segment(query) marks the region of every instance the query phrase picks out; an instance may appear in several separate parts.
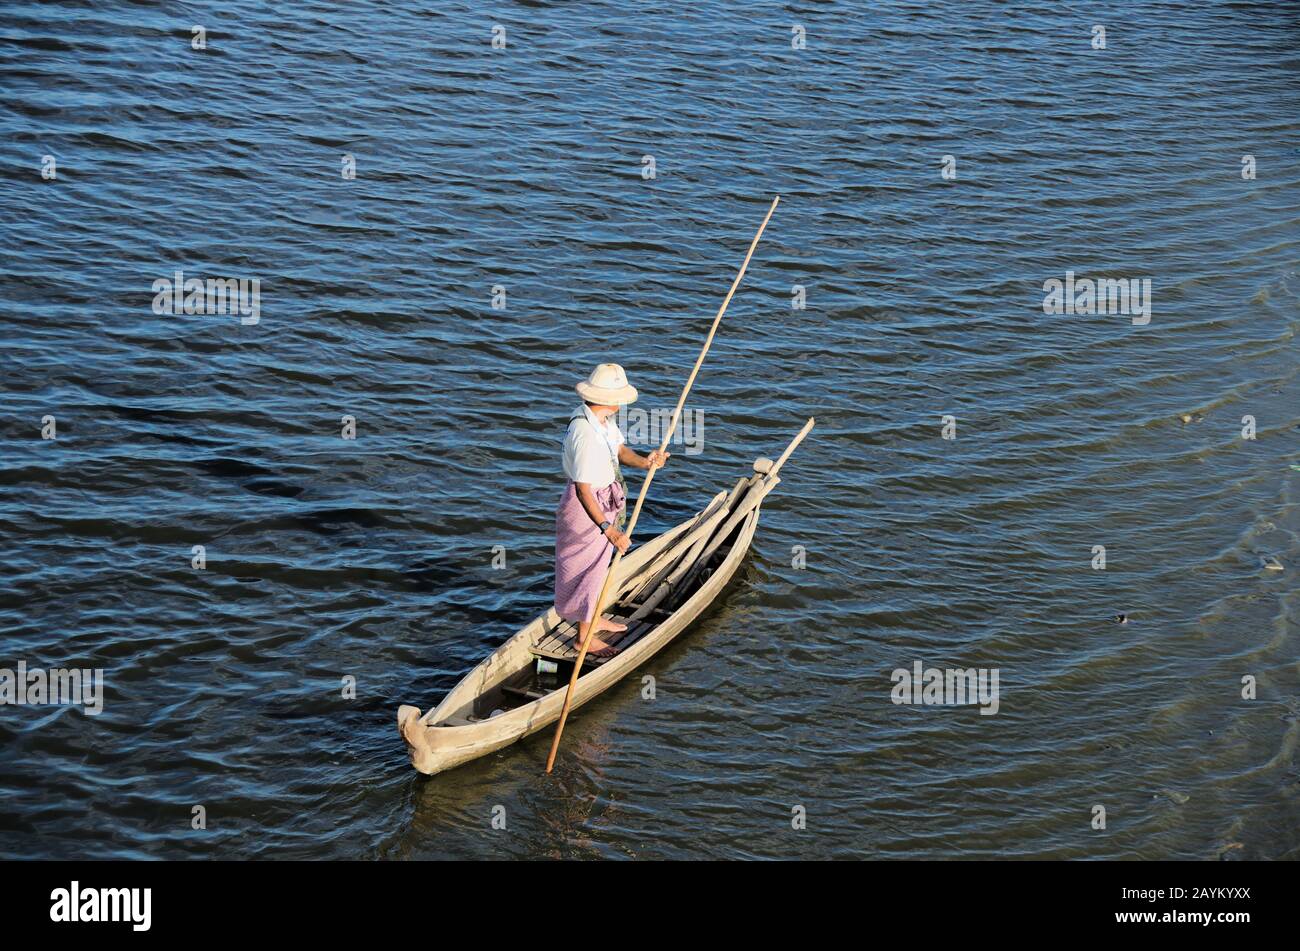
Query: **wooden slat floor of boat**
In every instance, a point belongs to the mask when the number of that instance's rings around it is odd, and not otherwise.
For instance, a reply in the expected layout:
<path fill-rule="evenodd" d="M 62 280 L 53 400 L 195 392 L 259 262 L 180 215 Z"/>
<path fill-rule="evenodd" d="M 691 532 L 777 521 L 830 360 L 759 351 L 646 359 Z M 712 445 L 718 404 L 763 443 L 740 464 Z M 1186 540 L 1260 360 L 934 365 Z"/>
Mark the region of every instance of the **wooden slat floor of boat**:
<path fill-rule="evenodd" d="M 573 622 L 562 621 L 553 628 L 545 632 L 537 642 L 531 646 L 531 652 L 536 656 L 554 660 L 571 662 L 576 661 L 578 653 L 574 640 L 577 625 Z M 621 648 L 628 647 L 654 627 L 656 623 L 649 623 L 642 621 L 632 626 L 614 645 Z M 584 666 L 589 665 L 598 666 L 610 659 L 589 656 L 584 661 Z M 614 620 L 625 621 L 629 614 L 617 611 L 608 615 Z"/>

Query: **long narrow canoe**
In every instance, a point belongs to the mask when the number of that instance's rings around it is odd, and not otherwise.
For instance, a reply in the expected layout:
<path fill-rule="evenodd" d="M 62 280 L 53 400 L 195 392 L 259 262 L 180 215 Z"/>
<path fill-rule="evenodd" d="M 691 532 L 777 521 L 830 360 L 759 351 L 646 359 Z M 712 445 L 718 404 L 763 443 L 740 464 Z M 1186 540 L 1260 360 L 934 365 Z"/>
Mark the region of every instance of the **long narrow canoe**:
<path fill-rule="evenodd" d="M 665 647 L 710 605 L 736 573 L 748 550 L 758 521 L 763 497 L 780 483 L 776 465 L 762 457 L 754 462 L 754 474 L 739 480 L 730 492 L 720 492 L 700 513 L 634 550 L 621 564 L 612 608 L 605 613 L 629 624 L 628 632 L 613 644 L 622 650 L 609 659 L 587 657 L 575 689 L 573 708 L 583 706 Z M 399 707 L 397 721 L 414 767 L 423 774 L 435 774 L 498 750 L 554 723 L 559 716 L 567 683 L 577 658 L 576 625 L 560 618 L 552 608 L 519 631 L 466 675 L 438 706 L 425 714 L 410 704 Z"/>

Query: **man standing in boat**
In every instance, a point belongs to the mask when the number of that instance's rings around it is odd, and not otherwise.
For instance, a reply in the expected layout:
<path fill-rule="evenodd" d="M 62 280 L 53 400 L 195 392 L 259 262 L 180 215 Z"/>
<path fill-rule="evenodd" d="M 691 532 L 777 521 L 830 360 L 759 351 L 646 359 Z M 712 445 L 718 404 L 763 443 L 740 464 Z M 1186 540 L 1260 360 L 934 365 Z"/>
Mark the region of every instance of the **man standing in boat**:
<path fill-rule="evenodd" d="M 621 407 L 637 400 L 637 390 L 628 383 L 623 367 L 614 363 L 599 364 L 586 379 L 574 387 L 585 402 L 572 413 L 563 445 L 562 465 L 567 482 L 556 513 L 555 609 L 560 616 L 579 625 L 576 645 L 587 635 L 589 617 L 596 603 L 614 548 L 625 553 L 631 542 L 622 530 L 626 517 L 626 487 L 619 464 L 645 469 L 661 467 L 672 453 L 655 451 L 644 457 L 628 448 L 613 418 Z M 600 637 L 601 632 L 623 632 L 627 626 L 602 617 L 597 618 L 588 653 L 596 657 L 612 656 L 618 649 Z"/>

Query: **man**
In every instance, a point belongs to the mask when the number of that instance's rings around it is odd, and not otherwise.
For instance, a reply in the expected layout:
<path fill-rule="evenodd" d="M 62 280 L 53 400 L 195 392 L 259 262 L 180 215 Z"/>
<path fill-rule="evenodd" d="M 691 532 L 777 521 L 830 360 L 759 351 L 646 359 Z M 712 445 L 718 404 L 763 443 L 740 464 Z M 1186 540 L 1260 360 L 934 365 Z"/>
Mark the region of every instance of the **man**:
<path fill-rule="evenodd" d="M 602 586 L 614 548 L 625 553 L 631 542 L 621 529 L 625 521 L 626 491 L 619 463 L 647 470 L 664 465 L 671 453 L 656 450 L 644 457 L 629 449 L 613 419 L 620 406 L 635 402 L 638 392 L 628 384 L 623 368 L 616 363 L 599 364 L 588 378 L 574 387 L 585 402 L 571 416 L 564 441 L 562 463 L 567 482 L 556 513 L 555 609 L 560 616 L 578 624 L 577 646 L 588 634 L 590 616 Z M 627 626 L 604 617 L 596 618 L 588 654 L 597 657 L 613 656 L 619 650 L 599 636 L 602 632 L 623 632 Z"/>

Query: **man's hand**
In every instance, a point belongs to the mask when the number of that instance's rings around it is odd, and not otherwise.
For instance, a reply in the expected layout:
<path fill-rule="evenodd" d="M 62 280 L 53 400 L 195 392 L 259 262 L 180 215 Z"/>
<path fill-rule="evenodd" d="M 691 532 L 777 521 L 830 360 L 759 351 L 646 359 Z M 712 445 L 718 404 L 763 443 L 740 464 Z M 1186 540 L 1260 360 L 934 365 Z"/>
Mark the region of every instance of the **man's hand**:
<path fill-rule="evenodd" d="M 672 453 L 662 450 L 657 449 L 650 452 L 646 457 L 648 470 L 656 469 L 665 465 Z"/>
<path fill-rule="evenodd" d="M 630 540 L 627 535 L 611 525 L 604 533 L 607 539 L 617 548 L 620 553 L 625 554 L 630 547 Z"/>

